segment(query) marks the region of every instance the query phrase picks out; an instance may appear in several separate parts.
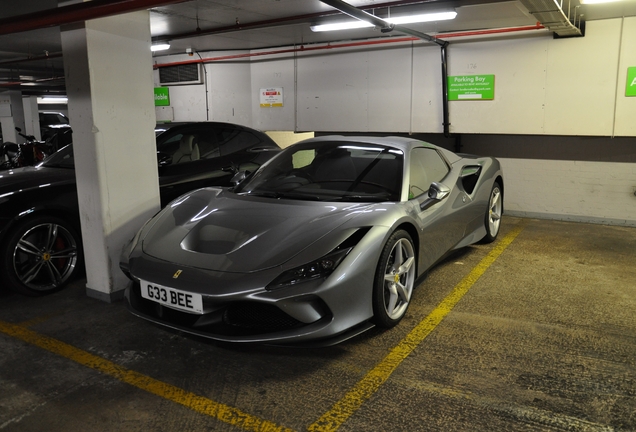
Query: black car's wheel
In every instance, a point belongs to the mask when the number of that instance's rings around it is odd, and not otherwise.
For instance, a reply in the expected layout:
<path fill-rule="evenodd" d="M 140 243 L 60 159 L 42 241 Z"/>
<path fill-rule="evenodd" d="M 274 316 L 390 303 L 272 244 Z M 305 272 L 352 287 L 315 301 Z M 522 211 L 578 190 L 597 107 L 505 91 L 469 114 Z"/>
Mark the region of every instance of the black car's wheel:
<path fill-rule="evenodd" d="M 1 254 L 1 264 L 6 275 L 9 288 L 20 293 L 32 296 L 38 296 L 52 293 L 64 287 L 73 277 L 81 266 L 81 242 L 78 234 L 71 224 L 55 217 L 39 216 L 24 221 L 17 225 L 2 247 Z"/>
<path fill-rule="evenodd" d="M 389 328 L 394 326 L 403 318 L 409 305 L 414 285 L 416 269 L 416 257 L 412 239 L 406 231 L 398 230 L 389 238 L 382 251 L 375 277 L 373 296 L 374 322 L 380 327 Z"/>
<path fill-rule="evenodd" d="M 499 184 L 500 183 L 495 182 L 490 195 L 488 207 L 485 216 L 485 221 L 486 235 L 482 240 L 483 243 L 492 243 L 497 237 L 500 229 L 501 219 L 503 208 L 503 193 Z"/>

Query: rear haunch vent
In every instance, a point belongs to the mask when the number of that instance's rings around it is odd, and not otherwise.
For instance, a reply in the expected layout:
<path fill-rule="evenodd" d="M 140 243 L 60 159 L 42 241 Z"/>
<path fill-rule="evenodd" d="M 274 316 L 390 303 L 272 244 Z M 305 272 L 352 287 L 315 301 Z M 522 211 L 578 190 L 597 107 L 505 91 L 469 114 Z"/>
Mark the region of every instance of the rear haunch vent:
<path fill-rule="evenodd" d="M 198 64 L 184 64 L 186 65 L 168 66 L 159 68 L 160 83 L 168 85 L 191 84 L 199 84 L 201 83 Z"/>

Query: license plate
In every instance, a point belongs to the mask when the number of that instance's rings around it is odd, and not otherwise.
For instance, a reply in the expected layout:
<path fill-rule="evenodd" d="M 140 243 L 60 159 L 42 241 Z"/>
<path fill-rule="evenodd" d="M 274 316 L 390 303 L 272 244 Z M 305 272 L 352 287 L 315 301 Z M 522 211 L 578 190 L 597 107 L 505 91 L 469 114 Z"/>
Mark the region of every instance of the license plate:
<path fill-rule="evenodd" d="M 183 291 L 141 280 L 141 294 L 143 298 L 165 305 L 169 307 L 188 312 L 203 314 L 202 297 L 200 294 Z"/>

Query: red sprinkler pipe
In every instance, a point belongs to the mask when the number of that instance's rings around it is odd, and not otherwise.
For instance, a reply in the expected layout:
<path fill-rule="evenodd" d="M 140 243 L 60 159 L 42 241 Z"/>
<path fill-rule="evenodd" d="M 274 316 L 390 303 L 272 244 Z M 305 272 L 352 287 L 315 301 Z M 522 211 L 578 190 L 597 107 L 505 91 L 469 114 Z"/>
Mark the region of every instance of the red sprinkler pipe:
<path fill-rule="evenodd" d="M 437 38 L 445 38 L 443 39 L 458 37 L 472 36 L 476 36 L 500 34 L 525 31 L 538 30 L 545 29 L 545 27 L 539 23 L 532 26 L 512 27 L 508 28 L 493 29 L 485 30 L 469 31 L 453 33 L 446 33 L 438 34 L 433 37 Z"/>
<path fill-rule="evenodd" d="M 155 69 L 165 67 L 201 63 L 208 63 L 220 61 L 227 61 L 262 56 L 316 51 L 323 50 L 369 46 L 416 41 L 421 41 L 421 39 L 416 37 L 398 37 L 347 43 L 316 46 L 284 49 L 259 52 L 230 55 L 159 64 L 153 66 Z M 516 27 L 475 31 L 459 32 L 434 35 L 435 38 L 449 38 L 471 36 L 479 36 L 545 29 L 545 27 L 538 23 L 533 26 Z"/>
<path fill-rule="evenodd" d="M 15 33 L 79 22 L 109 16 L 142 10 L 165 5 L 184 2 L 189 0 L 91 0 L 93 1 L 79 3 L 17 16 L 0 19 L 0 35 Z"/>

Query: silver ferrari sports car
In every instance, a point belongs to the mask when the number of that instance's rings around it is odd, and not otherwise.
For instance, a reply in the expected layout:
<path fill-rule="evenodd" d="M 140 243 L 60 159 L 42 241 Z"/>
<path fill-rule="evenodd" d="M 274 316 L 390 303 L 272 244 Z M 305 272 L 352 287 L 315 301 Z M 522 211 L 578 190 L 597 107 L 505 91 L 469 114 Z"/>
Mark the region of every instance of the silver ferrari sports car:
<path fill-rule="evenodd" d="M 123 253 L 120 266 L 132 281 L 126 292 L 127 307 L 133 314 L 164 326 L 221 341 L 278 344 L 302 344 L 325 345 L 338 343 L 375 326 L 387 328 L 397 325 L 407 311 L 417 279 L 451 251 L 480 241 L 493 242 L 498 235 L 503 207 L 503 174 L 499 163 L 495 158 L 460 155 L 425 142 L 407 138 L 348 137 L 332 136 L 307 140 L 289 147 L 231 188 L 208 187 L 189 192 L 170 203 L 142 227 Z"/>

